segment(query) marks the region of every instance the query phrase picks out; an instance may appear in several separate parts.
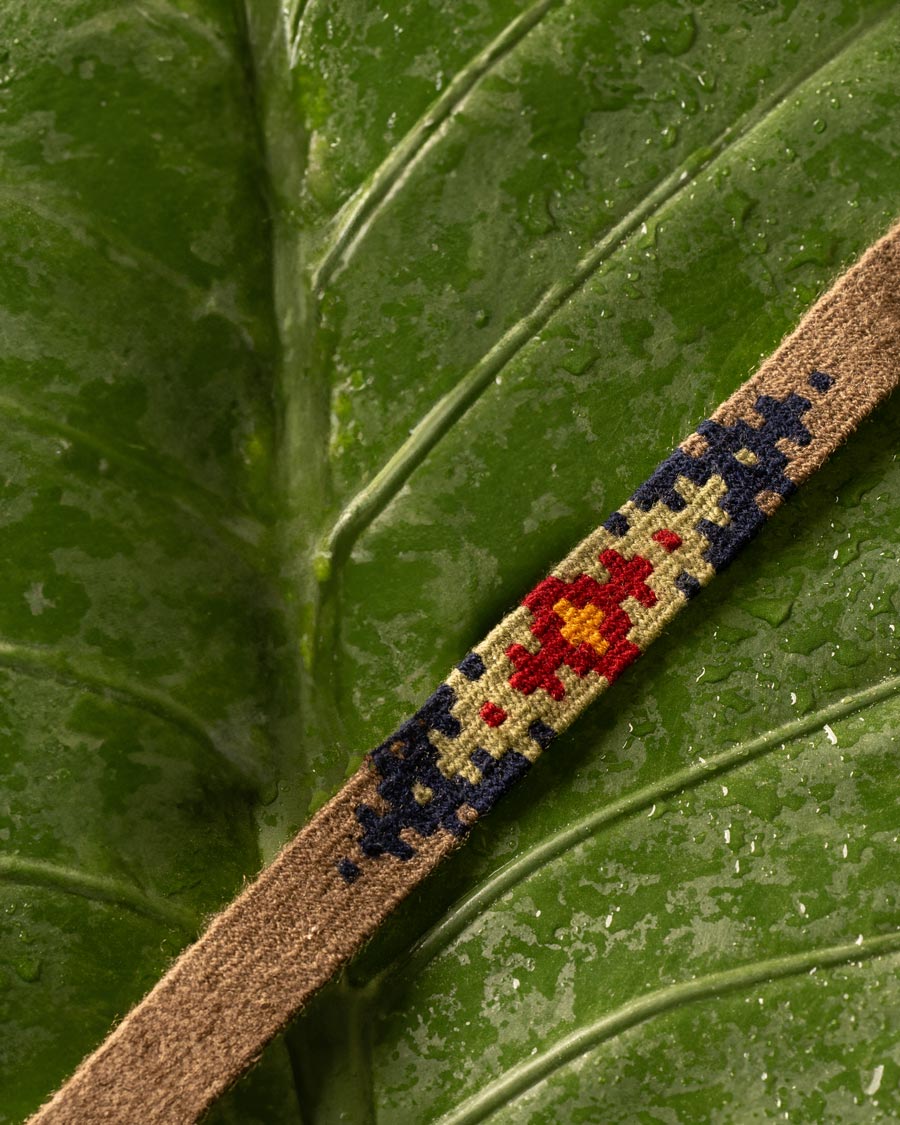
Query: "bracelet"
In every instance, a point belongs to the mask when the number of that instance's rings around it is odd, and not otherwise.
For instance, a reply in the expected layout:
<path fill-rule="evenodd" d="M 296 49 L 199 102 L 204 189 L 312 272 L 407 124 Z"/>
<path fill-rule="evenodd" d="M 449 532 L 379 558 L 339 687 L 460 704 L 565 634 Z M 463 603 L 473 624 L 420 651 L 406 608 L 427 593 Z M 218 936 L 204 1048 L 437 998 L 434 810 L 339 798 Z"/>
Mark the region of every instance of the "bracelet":
<path fill-rule="evenodd" d="M 364 942 L 392 910 L 466 835 L 565 728 L 639 657 L 666 626 L 759 531 L 785 499 L 811 475 L 900 381 L 900 233 L 900 226 L 876 244 L 826 293 L 761 369 L 692 433 L 632 496 L 525 596 L 520 605 L 463 658 L 423 706 L 365 759 L 358 771 L 235 902 L 225 910 L 32 1121 L 44 1125 L 82 1121 L 194 1122 L 258 1055 L 263 1047 Z"/>

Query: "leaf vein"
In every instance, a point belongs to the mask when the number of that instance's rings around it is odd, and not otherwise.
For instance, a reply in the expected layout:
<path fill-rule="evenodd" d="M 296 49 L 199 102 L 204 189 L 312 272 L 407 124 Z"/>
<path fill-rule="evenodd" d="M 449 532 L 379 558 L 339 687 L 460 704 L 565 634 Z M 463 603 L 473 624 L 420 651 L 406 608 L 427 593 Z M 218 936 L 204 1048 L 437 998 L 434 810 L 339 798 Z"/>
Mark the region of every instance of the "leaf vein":
<path fill-rule="evenodd" d="M 755 986 L 807 973 L 815 969 L 836 967 L 850 963 L 866 961 L 900 952 L 900 931 L 849 944 L 820 948 L 741 965 L 736 968 L 673 984 L 639 997 L 565 1037 L 548 1051 L 513 1066 L 499 1079 L 490 1083 L 455 1109 L 439 1118 L 440 1125 L 474 1125 L 529 1091 L 567 1063 L 620 1034 L 666 1013 L 705 1000 L 714 999 Z"/>
<path fill-rule="evenodd" d="M 65 865 L 52 863 L 15 854 L 0 855 L 0 881 L 24 886 L 52 888 L 68 894 L 121 906 L 134 912 L 177 927 L 194 937 L 199 931 L 199 920 L 191 911 L 145 892 L 135 885 L 127 884 L 108 876 L 97 875 Z"/>
<path fill-rule="evenodd" d="M 166 0 L 142 0 L 138 5 L 123 4 L 82 20 L 78 23 L 59 32 L 60 41 L 69 45 L 94 36 L 107 35 L 120 24 L 138 20 L 164 29 L 167 24 L 172 28 L 188 30 L 201 39 L 222 59 L 226 60 L 230 57 L 227 48 L 216 29 L 193 12 L 180 8 Z"/>
<path fill-rule="evenodd" d="M 838 40 L 826 57 L 807 68 L 740 121 L 726 128 L 699 156 L 692 166 L 679 168 L 661 180 L 577 263 L 570 278 L 554 281 L 529 312 L 514 323 L 448 393 L 438 400 L 410 432 L 408 437 L 374 476 L 343 507 L 324 539 L 320 551 L 331 572 L 345 561 L 358 537 L 394 498 L 417 467 L 535 335 L 552 317 L 627 241 L 641 226 L 675 204 L 690 188 L 697 178 L 759 129 L 788 98 L 896 13 L 888 12 L 871 19 Z"/>
<path fill-rule="evenodd" d="M 523 40 L 561 0 L 539 0 L 513 20 L 456 74 L 444 92 L 393 148 L 378 168 L 336 214 L 325 247 L 312 271 L 312 286 L 315 291 L 321 290 L 340 267 L 345 266 L 367 229 L 439 137 L 441 128 L 459 108 L 476 84 Z M 293 50 L 298 50 L 299 32 Z"/>
<path fill-rule="evenodd" d="M 77 669 L 62 655 L 50 649 L 0 639 L 0 665 L 25 674 L 55 681 L 62 684 L 76 685 L 102 698 L 113 699 L 126 705 L 151 714 L 181 731 L 203 745 L 224 761 L 233 769 L 237 768 L 231 758 L 227 756 L 201 720 L 185 706 L 151 687 L 130 680 L 114 677 L 100 670 L 87 670 L 81 661 Z"/>
<path fill-rule="evenodd" d="M 752 740 L 738 744 L 704 761 L 692 764 L 617 800 L 544 839 L 535 847 L 501 867 L 475 891 L 458 902 L 416 945 L 408 958 L 387 971 L 416 977 L 423 968 L 471 925 L 483 910 L 529 876 L 595 835 L 598 831 L 644 811 L 652 806 L 733 770 L 786 744 L 813 733 L 856 712 L 900 695 L 900 676 L 895 676 L 863 689 L 811 714 L 776 727 Z"/>
<path fill-rule="evenodd" d="M 0 395 L 0 414 L 20 423 L 34 433 L 48 433 L 56 435 L 66 442 L 82 444 L 96 452 L 102 459 L 139 473 L 144 484 L 150 482 L 150 491 L 175 504 L 230 545 L 238 553 L 247 554 L 248 542 L 223 522 L 215 509 L 214 496 L 178 474 L 169 472 L 157 462 L 143 458 L 95 435 L 26 406 L 5 395 Z M 253 538 L 258 537 L 259 531 L 251 517 L 243 517 L 243 526 L 253 526 Z"/>

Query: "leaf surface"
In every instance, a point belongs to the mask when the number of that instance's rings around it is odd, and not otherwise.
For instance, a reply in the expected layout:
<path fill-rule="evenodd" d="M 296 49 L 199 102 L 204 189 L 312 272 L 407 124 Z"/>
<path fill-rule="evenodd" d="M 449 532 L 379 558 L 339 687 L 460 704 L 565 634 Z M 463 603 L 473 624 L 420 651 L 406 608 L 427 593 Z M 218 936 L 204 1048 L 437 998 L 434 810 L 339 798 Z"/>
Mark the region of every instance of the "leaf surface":
<path fill-rule="evenodd" d="M 162 4 L 130 7 L 77 3 L 25 14 L 10 6 L 4 99 L 3 446 L 2 748 L 8 808 L 2 857 L 5 1119 L 20 1119 L 134 1001 L 203 922 L 550 564 L 618 505 L 687 432 L 752 371 L 834 276 L 889 224 L 897 204 L 899 14 L 892 3 L 534 3 L 276 5 Z M 896 836 L 898 405 L 884 407 L 633 671 L 541 761 L 531 775 L 215 1112 L 224 1121 L 392 1122 L 895 1120 L 900 1063 L 891 1029 L 898 948 Z"/>

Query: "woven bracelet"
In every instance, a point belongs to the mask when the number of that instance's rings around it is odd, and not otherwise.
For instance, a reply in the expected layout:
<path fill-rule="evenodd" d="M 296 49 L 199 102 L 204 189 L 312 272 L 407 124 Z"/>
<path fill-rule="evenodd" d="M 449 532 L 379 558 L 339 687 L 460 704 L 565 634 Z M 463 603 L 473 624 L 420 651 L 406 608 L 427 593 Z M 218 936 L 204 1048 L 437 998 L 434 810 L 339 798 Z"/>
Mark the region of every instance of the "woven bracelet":
<path fill-rule="evenodd" d="M 870 250 L 818 303 L 763 367 L 673 452 L 623 506 L 594 531 L 481 642 L 468 652 L 425 704 L 364 760 L 358 771 L 245 892 L 222 914 L 32 1121 L 40 1124 L 102 1122 L 193 1123 L 315 992 L 341 967 L 403 898 L 452 850 L 565 728 L 636 660 L 679 611 L 755 536 L 769 518 L 900 381 L 900 226 Z"/>

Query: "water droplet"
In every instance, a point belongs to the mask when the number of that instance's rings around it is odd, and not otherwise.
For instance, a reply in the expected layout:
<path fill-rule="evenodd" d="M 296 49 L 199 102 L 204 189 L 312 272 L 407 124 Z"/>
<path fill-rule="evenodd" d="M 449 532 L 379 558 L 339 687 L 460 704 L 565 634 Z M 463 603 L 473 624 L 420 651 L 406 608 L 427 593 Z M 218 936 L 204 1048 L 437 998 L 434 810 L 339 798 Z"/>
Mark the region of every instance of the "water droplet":
<path fill-rule="evenodd" d="M 733 670 L 732 666 L 724 663 L 719 665 L 707 665 L 701 674 L 703 681 L 707 684 L 712 684 L 722 682 L 731 674 Z M 699 682 L 701 677 L 697 677 Z"/>
<path fill-rule="evenodd" d="M 761 232 L 753 239 L 750 245 L 750 249 L 755 253 L 760 254 L 764 254 L 768 249 L 768 240 L 765 234 Z"/>
<path fill-rule="evenodd" d="M 696 36 L 696 25 L 693 16 L 689 13 L 673 26 L 664 26 L 650 29 L 642 33 L 641 37 L 648 54 L 666 54 L 672 57 L 677 57 L 686 53 L 694 43 Z"/>
<path fill-rule="evenodd" d="M 279 792 L 279 781 L 272 779 L 260 787 L 258 794 L 258 798 L 261 805 L 265 807 L 274 803 L 278 796 Z"/>
<path fill-rule="evenodd" d="M 843 667 L 857 667 L 865 663 L 871 653 L 871 645 L 856 643 L 852 640 L 847 640 L 835 649 L 835 661 Z"/>
<path fill-rule="evenodd" d="M 834 263 L 837 247 L 836 241 L 832 238 L 819 232 L 811 231 L 805 237 L 797 249 L 786 262 L 786 269 L 792 270 L 808 263 L 821 266 L 830 266 Z"/>
<path fill-rule="evenodd" d="M 531 192 L 519 208 L 519 217 L 524 227 L 530 234 L 537 235 L 546 234 L 555 228 L 556 224 L 550 206 L 550 198 L 549 193 L 539 192 Z"/>
<path fill-rule="evenodd" d="M 826 122 L 822 118 L 816 119 L 813 123 L 813 128 L 814 132 L 818 134 L 822 134 L 826 130 L 827 126 Z"/>
<path fill-rule="evenodd" d="M 669 125 L 664 128 L 661 134 L 662 138 L 663 148 L 667 150 L 672 148 L 677 142 L 679 133 L 676 125 Z"/>
<path fill-rule="evenodd" d="M 704 146 L 695 150 L 689 154 L 685 161 L 685 169 L 682 175 L 682 179 L 686 179 L 699 174 L 707 163 L 715 156 L 715 150 L 710 146 Z"/>
<path fill-rule="evenodd" d="M 38 981 L 41 975 L 42 963 L 39 958 L 20 958 L 13 963 L 13 967 L 20 978 L 27 983 L 34 983 Z"/>
<path fill-rule="evenodd" d="M 740 190 L 735 190 L 724 197 L 723 202 L 726 211 L 731 217 L 736 227 L 742 227 L 749 216 L 756 207 L 758 201 L 746 193 Z"/>
<path fill-rule="evenodd" d="M 875 1067 L 870 1081 L 863 1091 L 868 1096 L 872 1096 L 877 1093 L 881 1085 L 884 1072 L 884 1065 L 880 1064 Z"/>
<path fill-rule="evenodd" d="M 561 360 L 562 367 L 572 375 L 582 375 L 593 365 L 597 358 L 596 348 L 587 343 L 570 346 Z"/>
<path fill-rule="evenodd" d="M 778 627 L 786 621 L 792 612 L 794 602 L 792 598 L 781 598 L 777 599 L 756 599 L 744 601 L 741 606 L 753 616 L 762 620 L 773 627 Z"/>

